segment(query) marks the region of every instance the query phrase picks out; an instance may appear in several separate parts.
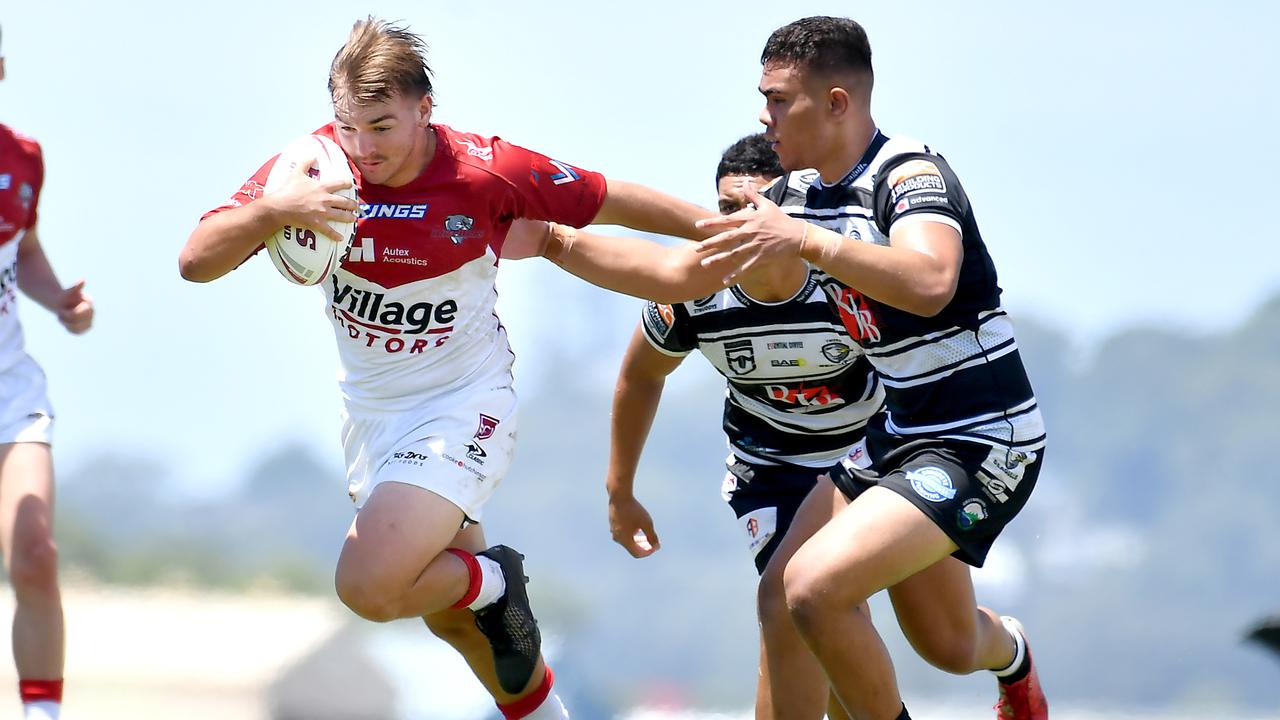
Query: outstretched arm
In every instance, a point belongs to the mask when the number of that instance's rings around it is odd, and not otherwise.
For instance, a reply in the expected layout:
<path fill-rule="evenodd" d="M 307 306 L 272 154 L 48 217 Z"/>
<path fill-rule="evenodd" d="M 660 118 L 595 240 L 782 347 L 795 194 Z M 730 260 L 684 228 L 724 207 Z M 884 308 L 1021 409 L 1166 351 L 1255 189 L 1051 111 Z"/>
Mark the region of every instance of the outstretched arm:
<path fill-rule="evenodd" d="M 663 303 L 682 302 L 706 296 L 722 288 L 723 267 L 718 265 L 702 266 L 694 245 L 665 246 L 639 238 L 605 236 L 553 224 L 544 253 L 547 258 L 572 274 L 606 289 Z"/>
<path fill-rule="evenodd" d="M 91 298 L 83 292 L 85 283 L 82 279 L 72 286 L 65 289 L 59 282 L 40 243 L 36 227 L 32 227 L 22 235 L 18 248 L 18 284 L 23 293 L 46 309 L 54 313 L 67 330 L 74 334 L 80 334 L 88 330 L 92 323 L 94 310 Z"/>
<path fill-rule="evenodd" d="M 607 182 L 607 192 L 602 206 L 591 224 L 619 225 L 640 231 L 697 240 L 710 236 L 711 232 L 697 227 L 696 220 L 717 216 L 714 212 L 642 185 L 610 179 Z"/>
<path fill-rule="evenodd" d="M 183 278 L 195 282 L 208 282 L 223 276 L 240 265 L 277 230 L 286 225 L 300 225 L 312 228 L 339 242 L 345 240 L 329 225 L 329 221 L 348 223 L 355 222 L 356 202 L 333 192 L 350 186 L 350 182 L 336 181 L 320 182 L 307 176 L 307 163 L 299 163 L 287 182 L 278 190 L 240 206 L 215 213 L 202 220 L 191 234 L 179 257 L 180 272 Z"/>
<path fill-rule="evenodd" d="M 643 328 L 637 327 L 623 361 L 616 384 L 611 422 L 611 445 L 606 487 L 608 492 L 609 521 L 612 538 L 636 558 L 648 556 L 660 548 L 660 542 L 648 512 L 634 496 L 634 483 L 637 467 L 662 395 L 666 377 L 680 364 L 682 358 L 668 356 L 656 350 L 644 336 Z"/>

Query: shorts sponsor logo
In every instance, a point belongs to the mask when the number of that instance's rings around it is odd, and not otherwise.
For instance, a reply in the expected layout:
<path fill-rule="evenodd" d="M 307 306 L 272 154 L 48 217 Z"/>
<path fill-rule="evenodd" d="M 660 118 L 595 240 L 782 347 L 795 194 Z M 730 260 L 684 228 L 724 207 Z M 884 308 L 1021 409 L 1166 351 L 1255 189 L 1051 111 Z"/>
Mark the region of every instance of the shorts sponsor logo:
<path fill-rule="evenodd" d="M 934 466 L 927 466 L 907 472 L 905 476 L 914 491 L 920 496 L 928 501 L 936 503 L 954 499 L 957 493 L 953 483 L 947 472 L 941 468 Z"/>
<path fill-rule="evenodd" d="M 475 462 L 480 465 L 484 464 L 487 453 L 476 441 L 468 442 L 464 447 L 467 451 L 467 458 Z"/>
<path fill-rule="evenodd" d="M 730 369 L 738 375 L 746 375 L 756 370 L 756 363 L 753 344 L 750 339 L 743 339 L 724 343 L 725 360 Z"/>
<path fill-rule="evenodd" d="M 484 414 L 480 414 L 478 427 L 474 435 L 474 440 L 481 441 L 489 439 L 494 433 L 500 421 L 496 418 Z"/>
<path fill-rule="evenodd" d="M 407 450 L 405 451 L 399 451 L 393 454 L 390 462 L 394 464 L 404 464 L 422 467 L 431 457 L 425 454 Z"/>
<path fill-rule="evenodd" d="M 740 522 L 747 535 L 749 547 L 754 558 L 764 548 L 777 532 L 777 507 L 765 507 L 749 512 L 740 518 Z"/>
<path fill-rule="evenodd" d="M 938 166 L 934 163 L 927 160 L 917 159 L 906 162 L 894 168 L 891 172 L 889 178 L 889 183 L 891 190 L 890 202 L 896 202 L 906 195 L 919 192 L 933 192 L 942 194 L 946 193 L 945 181 Z"/>
<path fill-rule="evenodd" d="M 482 482 L 487 480 L 487 475 L 483 472 L 464 461 L 446 452 L 441 454 L 445 460 L 453 464 L 472 475 Z"/>
<path fill-rule="evenodd" d="M 986 492 L 996 501 L 1003 502 L 1008 501 L 1010 492 L 1015 492 L 1023 477 L 1028 466 L 1036 460 L 1035 452 L 1024 452 L 1011 449 L 998 447 L 992 449 L 987 458 L 983 463 L 977 477 Z"/>
<path fill-rule="evenodd" d="M 987 509 L 986 503 L 980 499 L 975 498 L 967 501 L 957 513 L 957 523 L 959 528 L 963 530 L 970 530 L 979 522 L 986 519 L 989 515 Z"/>

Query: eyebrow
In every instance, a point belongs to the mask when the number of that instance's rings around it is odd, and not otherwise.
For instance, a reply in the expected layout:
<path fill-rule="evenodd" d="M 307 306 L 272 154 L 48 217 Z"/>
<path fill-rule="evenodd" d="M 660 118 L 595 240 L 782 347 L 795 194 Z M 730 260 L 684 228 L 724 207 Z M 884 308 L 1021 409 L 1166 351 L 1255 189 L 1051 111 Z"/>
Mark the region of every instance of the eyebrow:
<path fill-rule="evenodd" d="M 776 95 L 783 94 L 782 90 L 775 88 L 759 88 L 759 92 L 763 95 L 767 97 L 772 95 Z"/>

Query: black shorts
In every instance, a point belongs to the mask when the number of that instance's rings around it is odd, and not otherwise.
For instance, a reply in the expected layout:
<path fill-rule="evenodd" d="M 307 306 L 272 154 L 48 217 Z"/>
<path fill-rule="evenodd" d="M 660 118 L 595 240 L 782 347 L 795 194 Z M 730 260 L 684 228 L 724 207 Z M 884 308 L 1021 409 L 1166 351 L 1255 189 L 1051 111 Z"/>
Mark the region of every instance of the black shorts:
<path fill-rule="evenodd" d="M 954 541 L 959 549 L 952 555 L 973 566 L 981 567 L 995 539 L 1026 503 L 1036 483 L 1041 468 L 1044 450 L 1024 451 L 972 442 L 935 439 L 911 440 L 896 438 L 899 444 L 870 448 L 871 467 L 864 470 L 837 470 L 832 477 L 835 484 L 851 502 L 867 488 L 878 485 L 893 490 L 914 504 Z"/>
<path fill-rule="evenodd" d="M 734 512 L 746 534 L 749 548 L 754 554 L 754 560 L 758 573 L 762 573 L 788 530 L 800 505 L 815 485 L 819 476 L 833 471 L 839 464 L 826 469 L 791 465 L 765 465 L 749 463 L 738 458 L 731 458 L 723 487 L 723 497 Z"/>

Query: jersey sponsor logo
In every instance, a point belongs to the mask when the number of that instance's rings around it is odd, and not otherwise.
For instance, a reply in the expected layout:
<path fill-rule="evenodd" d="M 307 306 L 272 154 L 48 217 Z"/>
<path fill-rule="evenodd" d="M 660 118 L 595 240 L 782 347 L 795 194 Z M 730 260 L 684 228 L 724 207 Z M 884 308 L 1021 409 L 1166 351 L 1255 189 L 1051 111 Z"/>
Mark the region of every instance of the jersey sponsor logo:
<path fill-rule="evenodd" d="M 823 345 L 821 349 L 824 357 L 832 363 L 843 364 L 849 361 L 853 349 L 840 341 L 832 340 Z"/>
<path fill-rule="evenodd" d="M 906 162 L 894 168 L 890 173 L 888 184 L 891 188 L 890 202 L 896 202 L 904 196 L 909 194 L 926 191 L 946 194 L 946 184 L 940 170 L 936 164 L 927 160 L 918 159 Z"/>
<path fill-rule="evenodd" d="M 909 202 L 909 207 L 914 208 L 927 205 L 939 206 L 943 206 L 947 205 L 947 201 L 946 196 L 928 195 L 908 198 L 901 202 Z"/>
<path fill-rule="evenodd" d="M 927 466 L 907 472 L 905 476 L 914 491 L 925 500 L 936 503 L 954 499 L 956 492 L 953 482 L 947 472 L 940 467 L 932 466 Z"/>
<path fill-rule="evenodd" d="M 489 146 L 480 146 L 470 140 L 464 139 L 460 139 L 455 141 L 466 146 L 468 155 L 479 158 L 484 161 L 492 161 L 493 157 L 493 148 Z"/>
<path fill-rule="evenodd" d="M 455 300 L 447 299 L 438 303 L 422 302 L 407 304 L 396 301 L 387 302 L 385 294 L 340 283 L 336 275 L 332 275 L 333 297 L 331 309 L 334 318 L 352 340 L 364 340 L 366 347 L 380 346 L 387 353 L 407 352 L 411 354 L 421 353 L 429 347 L 440 347 L 447 341 L 454 329 L 453 323 L 457 316 L 458 306 Z M 402 335 L 427 336 L 406 339 Z"/>
<path fill-rule="evenodd" d="M 34 195 L 34 188 L 28 183 L 24 182 L 19 184 L 19 199 L 26 211 L 30 211 L 31 206 Z"/>
<path fill-rule="evenodd" d="M 376 261 L 376 257 L 374 239 L 370 237 L 357 238 L 352 244 L 349 251 L 347 259 L 348 262 L 372 262 Z"/>
<path fill-rule="evenodd" d="M 856 340 L 874 343 L 881 341 L 881 333 L 877 325 L 875 317 L 867 300 L 858 292 L 850 288 L 828 284 L 825 288 L 828 295 L 836 306 L 846 330 Z"/>
<path fill-rule="evenodd" d="M 753 345 L 751 339 L 744 339 L 724 343 L 725 361 L 733 372 L 739 375 L 749 374 L 757 369 Z"/>
<path fill-rule="evenodd" d="M 10 189 L 12 180 L 12 175 L 8 173 L 0 174 L 0 190 L 6 190 Z"/>
<path fill-rule="evenodd" d="M 571 183 L 580 179 L 578 172 L 572 166 L 556 160 L 548 161 L 561 172 L 549 175 L 554 185 L 561 185 Z"/>
<path fill-rule="evenodd" d="M 804 358 L 792 358 L 790 359 L 772 359 L 770 363 L 772 367 L 803 367 L 807 364 Z"/>
<path fill-rule="evenodd" d="M 780 349 L 796 349 L 805 347 L 803 341 L 779 341 L 777 342 L 770 342 L 766 343 L 766 347 L 771 350 Z"/>
<path fill-rule="evenodd" d="M 774 401 L 802 407 L 825 407 L 847 403 L 840 395 L 826 386 L 812 386 L 806 387 L 804 383 L 793 386 L 778 384 L 768 384 L 764 386 L 767 396 Z"/>
<path fill-rule="evenodd" d="M 428 203 L 409 204 L 361 203 L 359 207 L 359 219 L 420 219 L 424 218 L 429 207 Z"/>
<path fill-rule="evenodd" d="M 986 519 L 989 515 L 985 502 L 978 498 L 974 498 L 965 502 L 961 509 L 957 513 L 957 526 L 962 530 L 970 530 L 979 522 Z"/>

